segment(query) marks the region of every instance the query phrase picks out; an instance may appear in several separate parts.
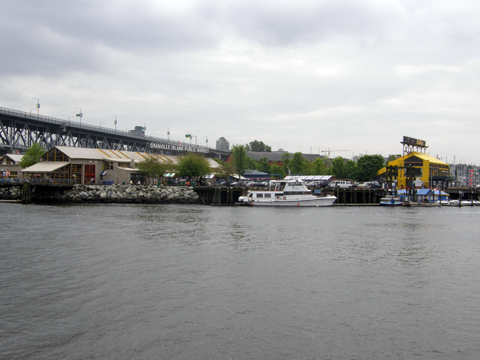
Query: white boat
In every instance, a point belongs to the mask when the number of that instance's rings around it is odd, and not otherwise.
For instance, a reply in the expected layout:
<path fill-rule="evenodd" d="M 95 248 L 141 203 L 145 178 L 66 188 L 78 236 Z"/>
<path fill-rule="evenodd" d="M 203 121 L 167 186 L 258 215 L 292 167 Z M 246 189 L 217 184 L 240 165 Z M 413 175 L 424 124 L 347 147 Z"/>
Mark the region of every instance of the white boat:
<path fill-rule="evenodd" d="M 380 205 L 393 206 L 402 205 L 401 199 L 398 197 L 394 197 L 394 195 L 386 195 L 386 196 L 380 199 Z"/>
<path fill-rule="evenodd" d="M 476 206 L 480 205 L 480 202 L 477 200 L 461 200 L 461 206 Z"/>
<path fill-rule="evenodd" d="M 312 194 L 312 191 L 308 189 L 303 181 L 299 179 L 293 179 L 291 180 L 274 180 L 270 181 L 268 187 L 263 190 L 254 190 L 250 191 L 245 195 L 239 197 L 238 202 L 241 204 L 258 206 L 297 207 L 320 207 L 333 205 L 337 198 L 334 196 L 319 196 Z"/>

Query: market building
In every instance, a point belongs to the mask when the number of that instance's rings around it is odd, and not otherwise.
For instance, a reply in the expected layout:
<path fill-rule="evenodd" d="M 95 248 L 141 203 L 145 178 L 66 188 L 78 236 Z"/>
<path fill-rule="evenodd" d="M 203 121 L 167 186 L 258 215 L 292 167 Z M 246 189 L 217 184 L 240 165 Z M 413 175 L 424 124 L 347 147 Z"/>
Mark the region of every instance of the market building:
<path fill-rule="evenodd" d="M 47 151 L 41 158 L 40 162 L 30 167 L 21 170 L 24 179 L 40 180 L 45 179 L 54 182 L 66 182 L 74 184 L 116 184 L 145 183 L 148 181 L 147 176 L 142 174 L 139 169 L 135 165 L 150 158 L 158 159 L 161 163 L 169 163 L 174 168 L 181 158 L 177 156 L 140 152 L 72 147 L 61 146 L 57 146 Z M 207 158 L 212 168 L 218 167 L 218 165 L 214 160 Z M 169 175 L 174 173 L 174 169 Z"/>
<path fill-rule="evenodd" d="M 19 164 L 23 155 L 17 154 L 6 154 L 0 157 L 0 179 L 22 179 L 21 167 Z"/>
<path fill-rule="evenodd" d="M 407 185 L 407 169 L 410 165 L 414 169 L 415 187 L 421 187 L 426 188 L 434 186 L 439 182 L 449 181 L 451 178 L 449 175 L 449 164 L 435 158 L 427 154 L 413 151 L 393 161 L 389 162 L 389 166 L 398 167 L 397 182 L 397 189 L 405 189 L 411 187 Z M 379 176 L 385 175 L 387 168 L 385 167 L 378 171 Z"/>

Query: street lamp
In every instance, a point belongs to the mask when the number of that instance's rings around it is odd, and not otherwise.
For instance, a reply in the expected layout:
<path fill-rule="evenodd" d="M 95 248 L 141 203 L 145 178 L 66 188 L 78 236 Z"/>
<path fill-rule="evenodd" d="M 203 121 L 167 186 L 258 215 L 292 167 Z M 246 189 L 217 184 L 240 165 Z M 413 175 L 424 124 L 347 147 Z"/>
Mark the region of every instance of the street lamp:
<path fill-rule="evenodd" d="M 39 117 L 39 112 L 40 106 L 39 99 L 37 98 L 32 98 L 36 100 L 37 100 L 36 108 L 37 110 L 37 117 Z"/>
<path fill-rule="evenodd" d="M 81 108 L 77 107 L 76 109 L 79 109 L 80 111 L 77 115 L 76 113 L 76 117 L 80 117 L 80 126 L 81 124 L 81 123 L 83 115 Z"/>
<path fill-rule="evenodd" d="M 167 139 L 169 142 L 169 138 L 170 132 L 168 127 L 164 127 L 166 130 L 167 128 Z"/>
<path fill-rule="evenodd" d="M 206 147 L 208 147 L 208 137 L 205 136 Z"/>
<path fill-rule="evenodd" d="M 116 132 L 116 128 L 117 122 L 116 116 L 112 115 L 110 116 L 113 117 L 114 117 L 115 133 Z"/>

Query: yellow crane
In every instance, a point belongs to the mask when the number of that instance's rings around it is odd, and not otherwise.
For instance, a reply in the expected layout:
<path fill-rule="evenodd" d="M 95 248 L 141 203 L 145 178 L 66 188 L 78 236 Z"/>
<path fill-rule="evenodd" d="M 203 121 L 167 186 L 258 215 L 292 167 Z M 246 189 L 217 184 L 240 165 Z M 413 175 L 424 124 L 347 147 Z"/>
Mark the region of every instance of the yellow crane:
<path fill-rule="evenodd" d="M 330 150 L 330 148 L 327 149 L 329 150 L 324 150 L 320 152 L 326 153 L 329 158 L 330 158 L 330 153 L 333 152 L 333 153 L 335 152 L 339 152 L 352 151 L 350 150 Z"/>

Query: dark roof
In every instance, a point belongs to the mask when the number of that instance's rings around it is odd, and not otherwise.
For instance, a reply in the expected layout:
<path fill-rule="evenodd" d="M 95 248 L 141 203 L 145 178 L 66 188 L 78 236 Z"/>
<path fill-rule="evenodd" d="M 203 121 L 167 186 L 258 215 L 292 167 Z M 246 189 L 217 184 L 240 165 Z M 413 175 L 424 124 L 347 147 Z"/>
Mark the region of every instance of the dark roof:
<path fill-rule="evenodd" d="M 247 152 L 247 156 L 251 157 L 253 160 L 258 161 L 262 158 L 265 157 L 267 158 L 267 161 L 277 162 L 282 161 L 282 157 L 283 153 L 275 152 Z M 319 157 L 323 157 L 322 155 L 318 154 L 302 154 L 303 158 L 312 162 L 317 158 Z"/>
<path fill-rule="evenodd" d="M 249 179 L 256 178 L 270 178 L 270 174 L 262 172 L 260 172 L 256 170 L 247 170 L 249 169 L 245 170 L 244 174 L 241 174 L 246 178 L 251 178 Z"/>

